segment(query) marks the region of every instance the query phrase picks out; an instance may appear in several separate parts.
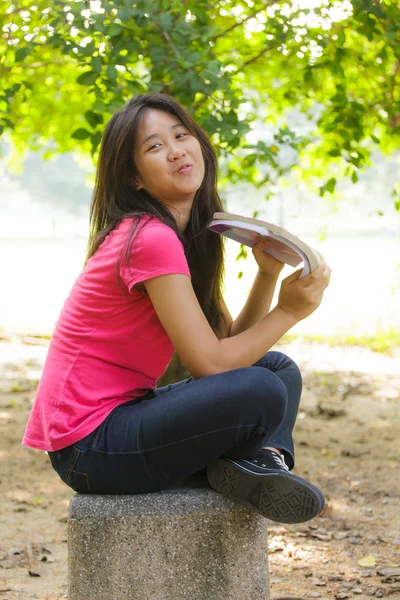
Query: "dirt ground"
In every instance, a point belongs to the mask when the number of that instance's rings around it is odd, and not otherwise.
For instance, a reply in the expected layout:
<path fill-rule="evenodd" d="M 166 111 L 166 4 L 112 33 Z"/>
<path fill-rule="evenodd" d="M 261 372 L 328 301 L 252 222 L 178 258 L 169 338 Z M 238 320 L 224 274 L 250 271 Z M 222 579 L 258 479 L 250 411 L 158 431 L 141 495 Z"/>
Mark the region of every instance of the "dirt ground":
<path fill-rule="evenodd" d="M 371 598 L 400 598 L 400 545 L 399 474 L 400 452 L 400 352 L 391 357 L 375 354 L 364 348 L 336 348 L 314 343 L 295 342 L 277 348 L 295 359 L 303 371 L 304 390 L 295 432 L 297 466 L 295 472 L 319 486 L 326 496 L 327 507 L 321 516 L 308 523 L 286 526 L 266 521 L 269 533 L 269 561 L 272 600 Z M 69 501 L 73 492 L 62 483 L 52 469 L 45 453 L 26 448 L 20 444 L 47 348 L 47 341 L 21 337 L 0 340 L 0 492 L 1 509 L 0 570 L 0 600 L 59 600 L 67 598 L 67 517 Z"/>

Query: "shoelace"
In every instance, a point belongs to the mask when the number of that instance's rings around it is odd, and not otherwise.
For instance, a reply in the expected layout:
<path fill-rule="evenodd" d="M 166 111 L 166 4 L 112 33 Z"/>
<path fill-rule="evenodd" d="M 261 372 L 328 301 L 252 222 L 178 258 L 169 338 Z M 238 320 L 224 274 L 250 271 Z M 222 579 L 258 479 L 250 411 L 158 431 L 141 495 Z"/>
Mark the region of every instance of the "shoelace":
<path fill-rule="evenodd" d="M 279 466 L 279 467 L 285 469 L 283 470 L 289 471 L 289 467 L 285 464 L 284 456 L 271 451 L 271 454 L 275 461 Z M 257 459 L 251 459 L 253 460 L 251 461 L 260 466 L 264 467 L 268 466 L 266 464 L 262 463 Z"/>
<path fill-rule="evenodd" d="M 288 471 L 289 471 L 289 467 L 286 464 L 283 455 L 279 455 L 275 453 L 271 452 L 275 461 L 276 462 L 277 462 L 280 467 Z"/>

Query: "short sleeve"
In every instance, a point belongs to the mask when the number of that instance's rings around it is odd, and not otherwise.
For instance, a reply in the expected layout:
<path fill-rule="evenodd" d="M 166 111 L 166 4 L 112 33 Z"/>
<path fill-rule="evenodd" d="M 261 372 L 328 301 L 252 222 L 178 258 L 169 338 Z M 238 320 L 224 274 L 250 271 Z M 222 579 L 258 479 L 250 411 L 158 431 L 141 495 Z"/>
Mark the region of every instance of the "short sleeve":
<path fill-rule="evenodd" d="M 145 226 L 139 232 L 134 239 L 130 257 L 130 264 L 128 265 L 125 256 L 121 263 L 120 270 L 120 275 L 123 281 L 131 292 L 134 285 L 157 276 L 168 274 L 184 274 L 191 277 L 189 268 L 182 244 L 175 232 L 169 227 L 163 223 L 154 223 L 154 221 Z"/>

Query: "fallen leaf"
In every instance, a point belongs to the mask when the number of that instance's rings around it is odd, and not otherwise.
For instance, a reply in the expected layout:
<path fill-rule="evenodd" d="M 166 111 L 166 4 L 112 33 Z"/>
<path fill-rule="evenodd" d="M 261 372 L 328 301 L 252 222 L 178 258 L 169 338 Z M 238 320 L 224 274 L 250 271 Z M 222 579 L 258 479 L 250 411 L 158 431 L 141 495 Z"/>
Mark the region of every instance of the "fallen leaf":
<path fill-rule="evenodd" d="M 10 559 L 6 560 L 4 560 L 0 561 L 0 568 L 6 569 L 10 569 L 15 567 L 16 566 L 15 562 Z"/>
<path fill-rule="evenodd" d="M 39 572 L 34 570 L 30 570 L 28 571 L 30 576 L 35 577 L 39 577 L 41 576 Z"/>
<path fill-rule="evenodd" d="M 281 597 L 275 598 L 272 600 L 304 600 L 303 598 L 290 596 L 291 597 L 285 596 L 287 597 Z"/>
<path fill-rule="evenodd" d="M 323 534 L 316 532 L 310 532 L 310 537 L 316 538 L 323 541 L 328 541 L 332 540 L 332 534 Z"/>
<path fill-rule="evenodd" d="M 384 576 L 389 577 L 395 577 L 400 576 L 400 568 L 384 567 L 377 569 L 377 573 Z"/>
<path fill-rule="evenodd" d="M 38 560 L 42 562 L 47 562 L 51 563 L 55 562 L 55 559 L 52 557 L 48 555 L 45 554 Z"/>
<path fill-rule="evenodd" d="M 340 531 L 335 533 L 334 534 L 334 538 L 338 540 L 344 539 L 350 536 L 351 534 L 351 532 L 349 531 Z"/>
<path fill-rule="evenodd" d="M 387 595 L 397 594 L 400 590 L 400 586 L 396 585 L 391 587 L 385 590 Z"/>
<path fill-rule="evenodd" d="M 361 566 L 366 566 L 364 567 L 371 566 L 375 566 L 376 564 L 376 560 L 374 556 L 372 555 L 367 555 L 365 556 L 359 560 L 358 559 L 358 564 Z"/>
<path fill-rule="evenodd" d="M 316 578 L 312 578 L 311 581 L 313 585 L 320 586 L 325 586 L 326 584 L 326 582 L 320 579 Z"/>

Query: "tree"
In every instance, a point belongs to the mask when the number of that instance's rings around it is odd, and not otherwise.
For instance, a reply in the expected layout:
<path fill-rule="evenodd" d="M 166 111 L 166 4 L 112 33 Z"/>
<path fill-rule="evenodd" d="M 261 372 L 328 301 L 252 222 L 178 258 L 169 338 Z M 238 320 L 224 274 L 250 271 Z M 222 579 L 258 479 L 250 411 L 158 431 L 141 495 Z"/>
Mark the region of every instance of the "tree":
<path fill-rule="evenodd" d="M 102 132 L 109 117 L 133 95 L 147 91 L 162 91 L 177 97 L 191 112 L 210 135 L 223 161 L 223 175 L 231 181 L 246 180 L 260 187 L 292 168 L 319 188 L 321 194 L 334 192 L 337 178 L 344 175 L 357 182 L 359 170 L 368 165 L 372 150 L 378 148 L 388 155 L 398 148 L 400 139 L 400 8 L 398 0 L 323 0 L 313 8 L 302 8 L 302 1 L 252 0 L 142 0 L 134 3 L 118 0 L 108 2 L 81 0 L 47 2 L 38 0 L 33 7 L 25 0 L 17 4 L 1 4 L 0 75 L 0 133 L 8 132 L 21 154 L 25 148 L 38 149 L 52 139 L 56 147 L 45 154 L 76 150 L 96 157 Z M 249 143 L 245 136 L 254 125 L 256 114 L 278 126 L 273 143 Z M 307 115 L 311 125 L 309 135 L 299 136 L 285 124 L 286 114 L 294 107 Z M 297 150 L 292 164 L 282 168 L 279 159 L 280 147 L 288 145 Z M 396 208 L 400 211 L 400 199 L 396 196 Z"/>
<path fill-rule="evenodd" d="M 60 208 L 66 208 L 71 215 L 79 217 L 83 211 L 87 210 L 90 203 L 90 191 L 85 184 L 85 172 L 79 168 L 73 158 L 71 152 L 65 155 L 59 154 L 53 157 L 51 161 L 43 161 L 42 157 L 40 152 L 28 152 L 25 157 L 21 174 L 16 174 L 9 170 L 5 170 L 11 186 L 15 186 L 28 192 L 30 196 L 35 202 L 39 203 L 56 212 Z"/>

